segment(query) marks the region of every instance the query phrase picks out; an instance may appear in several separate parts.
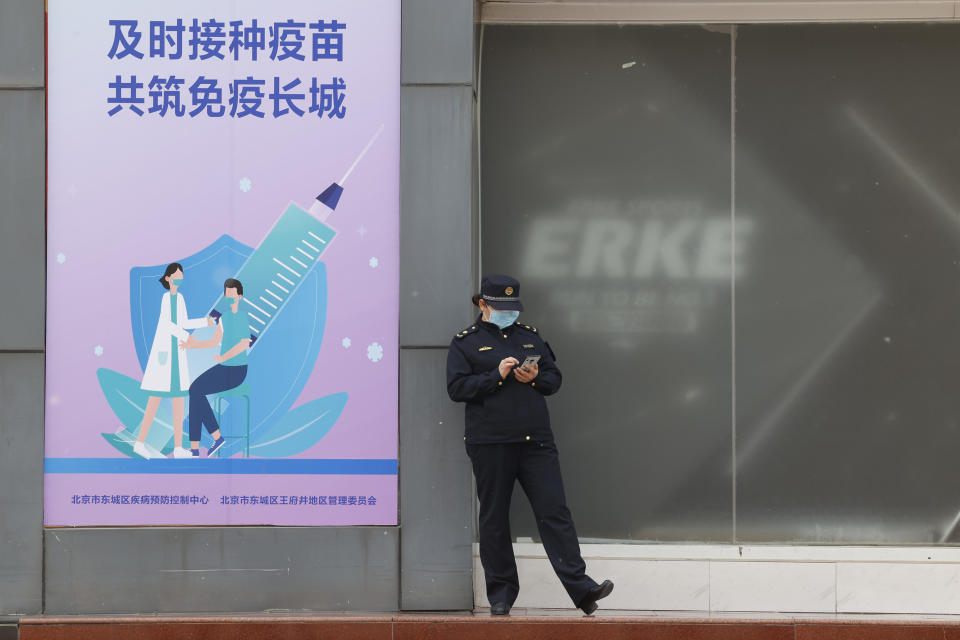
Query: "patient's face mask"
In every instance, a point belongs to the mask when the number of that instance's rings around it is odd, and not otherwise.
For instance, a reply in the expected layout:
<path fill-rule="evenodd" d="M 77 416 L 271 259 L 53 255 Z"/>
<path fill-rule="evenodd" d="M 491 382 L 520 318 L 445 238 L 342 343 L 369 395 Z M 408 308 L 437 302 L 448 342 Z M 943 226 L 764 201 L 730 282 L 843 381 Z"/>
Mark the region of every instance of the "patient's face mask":
<path fill-rule="evenodd" d="M 496 325 L 501 329 L 503 329 L 515 323 L 519 316 L 520 311 L 512 310 L 499 310 L 490 308 L 489 321 L 490 322 Z"/>
<path fill-rule="evenodd" d="M 183 282 L 183 278 L 181 277 L 182 278 L 177 278 L 171 279 L 171 284 L 175 286 L 181 286 Z"/>

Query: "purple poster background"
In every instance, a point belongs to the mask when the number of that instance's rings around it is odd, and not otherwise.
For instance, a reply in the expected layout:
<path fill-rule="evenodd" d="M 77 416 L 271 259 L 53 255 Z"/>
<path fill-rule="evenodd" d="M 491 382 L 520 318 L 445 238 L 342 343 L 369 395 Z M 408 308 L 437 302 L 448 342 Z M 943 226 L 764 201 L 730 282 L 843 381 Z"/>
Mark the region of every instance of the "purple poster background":
<path fill-rule="evenodd" d="M 321 259 L 326 268 L 326 324 L 316 365 L 293 407 L 338 392 L 350 395 L 337 421 L 317 443 L 287 459 L 397 461 L 398 293 L 399 2 L 394 0 L 253 1 L 131 3 L 124 1 L 73 2 L 50 0 L 48 8 L 48 241 L 45 524 L 49 526 L 233 524 L 321 525 L 397 524 L 397 473 L 276 473 L 242 465 L 263 459 L 232 456 L 219 473 L 184 473 L 183 460 L 133 461 L 171 465 L 169 471 L 82 473 L 52 472 L 51 460 L 125 459 L 102 435 L 122 428 L 98 382 L 97 371 L 103 367 L 140 381 L 143 374 L 132 339 L 130 281 L 133 267 L 176 262 L 203 250 L 225 234 L 255 249 L 292 200 L 307 209 L 321 190 L 339 179 L 381 125 L 383 131 L 351 175 L 339 204 L 327 222 L 338 233 Z M 262 117 L 218 117 L 147 113 L 149 96 L 140 117 L 126 108 L 110 117 L 108 82 L 133 74 L 146 84 L 153 75 L 217 78 L 226 104 L 228 82 L 249 76 L 268 79 L 264 94 L 271 92 L 273 77 L 304 80 L 299 90 L 306 93 L 311 78 L 344 78 L 346 115 L 341 119 L 309 113 L 274 117 L 272 101 L 264 97 Z M 188 60 L 185 34 L 183 59 L 150 58 L 147 23 L 152 19 L 174 23 L 178 19 L 260 22 L 336 20 L 345 23 L 343 60 L 274 61 L 261 51 L 259 58 Z M 144 36 L 138 48 L 145 57 L 108 58 L 115 34 L 109 19 L 137 19 Z M 149 504 L 131 504 L 134 495 L 151 497 Z M 250 496 L 268 497 L 268 504 L 250 504 Z M 195 304 L 188 310 L 193 318 L 207 311 Z M 229 504 L 232 495 L 247 499 L 247 503 Z"/>

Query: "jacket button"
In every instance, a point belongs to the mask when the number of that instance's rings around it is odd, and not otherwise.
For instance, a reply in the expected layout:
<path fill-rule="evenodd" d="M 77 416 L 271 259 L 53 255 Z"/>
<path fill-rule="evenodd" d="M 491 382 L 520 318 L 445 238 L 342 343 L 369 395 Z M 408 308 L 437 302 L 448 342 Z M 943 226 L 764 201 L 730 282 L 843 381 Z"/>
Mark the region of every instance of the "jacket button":
<path fill-rule="evenodd" d="M 528 434 L 526 437 L 527 442 L 528 441 L 530 440 L 530 436 Z"/>
<path fill-rule="evenodd" d="M 535 387 L 535 382 L 531 382 L 531 386 L 534 387 Z"/>
<path fill-rule="evenodd" d="M 502 381 L 498 381 L 498 386 L 502 386 L 503 382 L 502 384 Z"/>
<path fill-rule="evenodd" d="M 503 338 L 507 338 L 508 337 L 507 334 L 503 334 Z"/>

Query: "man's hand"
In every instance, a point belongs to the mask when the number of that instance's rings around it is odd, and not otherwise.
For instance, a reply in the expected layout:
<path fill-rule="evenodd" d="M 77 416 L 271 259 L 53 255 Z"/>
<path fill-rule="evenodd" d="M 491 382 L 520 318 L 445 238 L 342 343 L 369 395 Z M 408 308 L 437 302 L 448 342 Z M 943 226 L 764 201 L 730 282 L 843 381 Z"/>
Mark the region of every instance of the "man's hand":
<path fill-rule="evenodd" d="M 207 327 L 211 327 L 217 324 L 213 317 L 208 316 L 207 319 Z"/>
<path fill-rule="evenodd" d="M 505 379 L 509 375 L 510 371 L 520 362 L 516 358 L 512 357 L 509 357 L 502 360 L 499 364 L 498 369 L 501 379 Z"/>
<path fill-rule="evenodd" d="M 223 361 L 223 357 L 219 354 L 214 354 L 213 358 L 214 362 L 215 362 L 219 363 Z"/>
<path fill-rule="evenodd" d="M 186 341 L 183 340 L 179 341 L 180 349 L 186 349 L 193 348 L 194 344 L 197 341 L 191 333 Z"/>
<path fill-rule="evenodd" d="M 514 371 L 515 378 L 522 383 L 527 383 L 533 381 L 538 376 L 539 370 L 538 364 L 533 366 L 525 368 L 516 368 Z"/>

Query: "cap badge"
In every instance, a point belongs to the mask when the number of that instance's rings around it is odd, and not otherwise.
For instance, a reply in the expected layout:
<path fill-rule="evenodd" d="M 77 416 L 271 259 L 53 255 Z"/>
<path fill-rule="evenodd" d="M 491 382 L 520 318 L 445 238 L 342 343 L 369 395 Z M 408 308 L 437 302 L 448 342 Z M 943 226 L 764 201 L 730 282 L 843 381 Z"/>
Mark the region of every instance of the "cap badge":
<path fill-rule="evenodd" d="M 512 296 L 514 292 L 514 291 L 513 287 L 509 287 L 508 285 L 505 290 L 505 294 L 508 296 Z"/>

